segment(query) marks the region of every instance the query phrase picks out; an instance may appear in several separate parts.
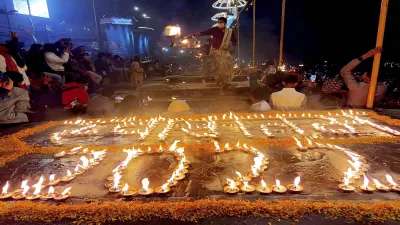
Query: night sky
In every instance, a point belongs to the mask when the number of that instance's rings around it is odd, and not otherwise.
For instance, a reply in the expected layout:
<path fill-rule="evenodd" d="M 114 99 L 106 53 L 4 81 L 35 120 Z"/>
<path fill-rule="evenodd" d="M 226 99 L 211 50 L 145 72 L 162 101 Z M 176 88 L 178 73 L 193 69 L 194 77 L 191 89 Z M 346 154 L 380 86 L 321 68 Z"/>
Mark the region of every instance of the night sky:
<path fill-rule="evenodd" d="M 295 63 L 332 61 L 342 64 L 364 53 L 375 46 L 380 7 L 380 0 L 287 0 L 284 56 L 284 60 Z M 96 0 L 97 13 L 99 17 L 106 16 L 112 16 L 131 17 L 135 15 L 141 20 L 143 12 L 152 17 L 147 23 L 156 29 L 156 39 L 162 38 L 161 33 L 164 27 L 169 24 L 180 24 L 184 29 L 184 34 L 192 33 L 207 29 L 215 23 L 209 19 L 221 10 L 214 9 L 211 5 L 216 0 Z M 257 0 L 257 60 L 261 61 L 271 58 L 277 59 L 278 55 L 281 14 L 281 0 Z M 93 21 L 93 14 L 91 10 L 91 0 L 53 0 L 49 1 L 49 7 L 57 10 L 51 14 L 56 15 L 53 19 L 62 19 L 72 23 L 81 23 L 87 19 L 88 23 Z M 397 53 L 400 49 L 400 34 L 397 29 L 400 22 L 400 0 L 390 0 L 384 47 L 385 48 L 384 59 L 398 61 Z M 241 17 L 241 55 L 247 62 L 251 58 L 252 35 L 252 7 L 248 12 L 244 12 Z M 135 5 L 141 8 L 140 12 L 136 12 L 132 9 Z"/>

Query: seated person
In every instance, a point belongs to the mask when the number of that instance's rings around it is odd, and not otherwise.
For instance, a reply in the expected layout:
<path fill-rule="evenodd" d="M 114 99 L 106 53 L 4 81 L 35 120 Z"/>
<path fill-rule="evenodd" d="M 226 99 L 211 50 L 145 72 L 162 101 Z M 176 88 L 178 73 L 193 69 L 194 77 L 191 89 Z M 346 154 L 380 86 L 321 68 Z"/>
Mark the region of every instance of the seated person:
<path fill-rule="evenodd" d="M 104 88 L 102 91 L 89 100 L 89 105 L 88 103 L 87 111 L 90 116 L 99 117 L 106 117 L 111 116 L 114 114 L 115 110 L 115 105 L 113 97 L 115 90 L 112 88 Z"/>
<path fill-rule="evenodd" d="M 281 91 L 277 92 L 271 94 L 270 103 L 270 104 L 274 110 L 286 111 L 303 109 L 306 108 L 307 102 L 307 100 L 306 95 L 296 91 L 295 88 L 297 86 L 298 82 L 298 77 L 293 75 L 288 75 L 282 83 L 284 88 Z"/>
<path fill-rule="evenodd" d="M 370 82 L 371 78 L 367 72 L 363 73 L 362 78 L 361 76 L 362 81 L 358 82 L 352 72 L 354 68 L 355 68 L 363 61 L 374 56 L 375 55 L 382 52 L 382 48 L 376 48 L 371 50 L 362 56 L 358 58 L 353 60 L 348 64 L 341 69 L 340 73 L 343 78 L 344 82 L 349 90 L 347 106 L 351 107 L 355 107 L 362 108 L 366 106 L 368 94 L 370 86 Z M 387 87 L 381 82 L 378 82 L 376 88 L 375 94 L 374 103 L 379 103 L 383 98 L 386 92 Z M 382 78 L 382 76 L 378 76 L 378 80 Z"/>
<path fill-rule="evenodd" d="M 252 112 L 262 112 L 271 111 L 271 108 L 269 104 L 263 99 L 265 91 L 264 91 L 265 89 L 261 87 L 257 87 L 257 88 L 252 89 L 250 93 L 250 99 L 252 103 L 251 107 L 250 108 Z"/>
<path fill-rule="evenodd" d="M 29 110 L 30 106 L 29 102 L 30 100 L 28 91 L 18 87 L 23 84 L 24 79 L 22 75 L 18 73 L 18 76 L 14 73 L 12 79 L 5 74 L 0 74 L 0 109 L 0 124 L 7 124 L 16 123 L 29 122 L 27 115 L 24 113 L 30 112 Z"/>
<path fill-rule="evenodd" d="M 333 78 L 330 78 L 325 81 L 322 86 L 322 93 L 326 94 L 337 93 L 341 90 L 344 85 L 344 82 L 341 76 L 339 75 L 338 75 Z"/>
<path fill-rule="evenodd" d="M 224 85 L 220 90 L 220 96 L 218 96 L 216 100 L 212 101 L 209 106 L 207 112 L 210 113 L 223 113 L 231 111 L 236 112 L 246 111 L 248 109 L 249 105 L 247 101 L 245 100 L 241 100 L 239 96 L 238 97 L 237 92 L 234 86 L 228 85 Z"/>
<path fill-rule="evenodd" d="M 61 90 L 62 94 L 62 103 L 64 107 L 64 109 L 71 110 L 75 113 L 81 113 L 86 112 L 86 109 L 88 105 L 89 97 L 88 93 L 86 92 L 86 88 L 88 83 L 85 79 L 81 78 L 80 78 L 75 81 L 64 85 Z"/>

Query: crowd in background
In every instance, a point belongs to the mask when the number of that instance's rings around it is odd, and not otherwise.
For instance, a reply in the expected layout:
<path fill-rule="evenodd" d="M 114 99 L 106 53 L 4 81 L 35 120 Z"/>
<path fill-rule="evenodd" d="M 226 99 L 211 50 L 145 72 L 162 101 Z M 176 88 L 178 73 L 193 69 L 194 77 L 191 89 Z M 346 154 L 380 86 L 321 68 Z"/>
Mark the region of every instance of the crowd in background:
<path fill-rule="evenodd" d="M 74 47 L 70 39 L 62 39 L 55 43 L 49 44 L 33 44 L 27 53 L 18 48 L 18 35 L 14 31 L 11 35 L 11 40 L 0 46 L 0 124 L 27 122 L 28 118 L 27 114 L 32 114 L 49 107 L 56 107 L 61 106 L 66 110 L 76 114 L 88 112 L 94 115 L 107 115 L 114 111 L 114 99 L 110 99 L 115 92 L 109 88 L 105 89 L 102 86 L 123 81 L 130 82 L 132 87 L 140 87 L 143 83 L 144 70 L 140 65 L 140 57 L 136 56 L 132 62 L 124 60 L 121 56 L 101 52 L 97 54 L 97 58 L 93 60 L 89 53 L 85 51 L 84 46 Z"/>

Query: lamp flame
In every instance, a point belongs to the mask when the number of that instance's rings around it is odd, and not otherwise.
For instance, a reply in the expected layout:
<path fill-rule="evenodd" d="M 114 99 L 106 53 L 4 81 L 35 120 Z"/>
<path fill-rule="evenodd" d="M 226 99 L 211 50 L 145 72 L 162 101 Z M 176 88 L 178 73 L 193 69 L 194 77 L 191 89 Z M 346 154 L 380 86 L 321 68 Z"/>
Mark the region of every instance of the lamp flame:
<path fill-rule="evenodd" d="M 54 190 L 55 191 L 53 186 L 50 186 L 48 191 L 48 195 L 50 195 L 54 194 Z"/>
<path fill-rule="evenodd" d="M 177 145 L 180 141 L 179 140 L 175 140 L 173 144 L 170 146 L 169 151 L 172 152 L 176 150 Z"/>
<path fill-rule="evenodd" d="M 300 183 L 300 176 L 299 176 L 295 178 L 294 183 L 294 187 L 297 188 Z"/>
<path fill-rule="evenodd" d="M 113 176 L 114 180 L 113 182 L 114 188 L 114 189 L 118 189 L 120 180 L 122 177 L 117 171 Z"/>
<path fill-rule="evenodd" d="M 240 172 L 236 171 L 235 173 L 237 174 L 239 178 L 242 178 L 242 176 Z"/>
<path fill-rule="evenodd" d="M 67 170 L 67 176 L 70 177 L 72 176 L 72 174 L 70 170 Z"/>
<path fill-rule="evenodd" d="M 61 196 L 64 196 L 68 194 L 68 191 L 69 193 L 72 188 L 73 187 L 71 187 L 69 187 L 65 189 L 61 194 Z"/>
<path fill-rule="evenodd" d="M 217 141 L 215 141 L 213 142 L 215 147 L 215 151 L 219 152 L 221 150 L 219 145 Z"/>
<path fill-rule="evenodd" d="M 263 188 L 264 190 L 267 186 L 265 181 L 264 180 L 264 179 L 261 180 L 261 185 Z"/>
<path fill-rule="evenodd" d="M 294 140 L 295 140 L 297 145 L 298 145 L 299 148 L 303 148 L 303 146 L 299 140 L 295 137 L 293 135 Z"/>
<path fill-rule="evenodd" d="M 148 178 L 145 178 L 141 181 L 142 185 L 142 190 L 146 192 L 148 191 L 149 187 L 149 185 L 150 183 Z"/>
<path fill-rule="evenodd" d="M 49 181 L 52 182 L 54 182 L 55 178 L 55 174 L 51 174 L 49 177 Z"/>
<path fill-rule="evenodd" d="M 122 189 L 123 194 L 124 193 L 127 193 L 129 188 L 129 185 L 126 183 Z"/>
<path fill-rule="evenodd" d="M 25 196 L 28 191 L 29 191 L 30 187 L 26 185 L 23 189 L 23 191 L 21 195 L 24 196 Z"/>
<path fill-rule="evenodd" d="M 373 181 L 377 187 L 382 187 L 382 185 L 377 179 L 373 179 Z"/>
<path fill-rule="evenodd" d="M 230 188 L 232 191 L 235 190 L 236 186 L 234 180 L 227 178 L 227 180 L 229 184 Z"/>
<path fill-rule="evenodd" d="M 25 181 L 22 181 L 20 188 L 21 186 L 21 189 L 23 189 L 27 186 L 28 180 L 23 180 Z"/>
<path fill-rule="evenodd" d="M 363 185 L 364 185 L 366 189 L 368 189 L 369 179 L 368 180 L 367 176 L 364 175 L 364 180 Z"/>
<path fill-rule="evenodd" d="M 89 160 L 84 156 L 83 156 L 79 159 L 83 162 L 82 163 L 83 168 L 88 169 L 89 167 Z"/>
<path fill-rule="evenodd" d="M 166 191 L 169 184 L 167 183 L 166 183 L 162 185 L 161 188 L 163 191 Z"/>
<path fill-rule="evenodd" d="M 276 179 L 276 185 L 279 189 L 280 185 L 281 187 L 280 180 Z"/>
<path fill-rule="evenodd" d="M 3 186 L 2 190 L 2 194 L 5 195 L 9 192 L 7 192 L 9 186 L 9 182 L 7 181 L 5 186 Z"/>
<path fill-rule="evenodd" d="M 398 184 L 394 182 L 392 176 L 391 176 L 387 174 L 386 173 L 386 178 L 388 182 L 392 185 L 396 187 L 398 187 Z"/>

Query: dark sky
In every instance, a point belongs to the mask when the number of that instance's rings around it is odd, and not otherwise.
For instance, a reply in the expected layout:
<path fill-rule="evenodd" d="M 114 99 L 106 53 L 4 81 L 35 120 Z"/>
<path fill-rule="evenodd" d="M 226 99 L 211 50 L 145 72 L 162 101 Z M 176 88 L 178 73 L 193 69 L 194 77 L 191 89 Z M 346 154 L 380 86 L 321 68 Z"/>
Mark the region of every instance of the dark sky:
<path fill-rule="evenodd" d="M 314 61 L 332 60 L 342 62 L 358 56 L 375 46 L 380 7 L 381 0 L 287 0 L 285 36 L 285 44 L 284 51 L 286 60 L 300 62 L 309 60 Z M 185 32 L 190 33 L 206 29 L 214 23 L 209 18 L 220 11 L 211 7 L 214 0 L 138 0 L 134 2 L 127 0 L 119 0 L 118 13 L 133 13 L 132 8 L 135 3 L 152 17 L 151 24 L 159 30 L 167 24 L 179 24 L 183 26 Z M 276 58 L 278 55 L 281 14 L 281 0 L 257 0 L 257 58 L 261 60 L 269 58 Z M 392 0 L 389 6 L 386 34 L 385 39 L 386 57 L 400 50 L 398 26 L 400 19 L 399 13 L 400 7 L 400 1 Z M 241 34 L 242 56 L 248 61 L 251 56 L 252 24 L 252 7 L 248 12 L 244 12 L 241 18 Z"/>
<path fill-rule="evenodd" d="M 328 60 L 343 63 L 362 54 L 375 46 L 376 35 L 378 23 L 381 0 L 287 0 L 286 24 L 285 33 L 284 60 L 291 62 L 323 61 Z M 135 15 L 141 20 L 143 12 L 152 17 L 148 22 L 156 29 L 156 37 L 161 38 L 162 28 L 169 24 L 180 24 L 184 29 L 184 33 L 192 33 L 207 29 L 215 23 L 209 19 L 220 11 L 211 7 L 214 0 L 95 0 L 98 15 L 130 17 Z M 257 0 L 257 57 L 259 61 L 278 57 L 281 14 L 281 0 Z M 84 24 L 93 23 L 93 14 L 91 6 L 92 0 L 48 0 L 52 19 L 64 20 L 71 23 Z M 397 56 L 397 52 L 400 51 L 400 34 L 398 27 L 400 23 L 400 0 L 390 0 L 384 47 L 385 51 L 383 57 L 395 61 L 400 61 Z M 241 16 L 241 55 L 247 62 L 251 58 L 252 35 L 252 7 L 248 12 L 244 12 Z M 135 5 L 141 8 L 140 12 L 136 12 L 132 9 Z"/>

